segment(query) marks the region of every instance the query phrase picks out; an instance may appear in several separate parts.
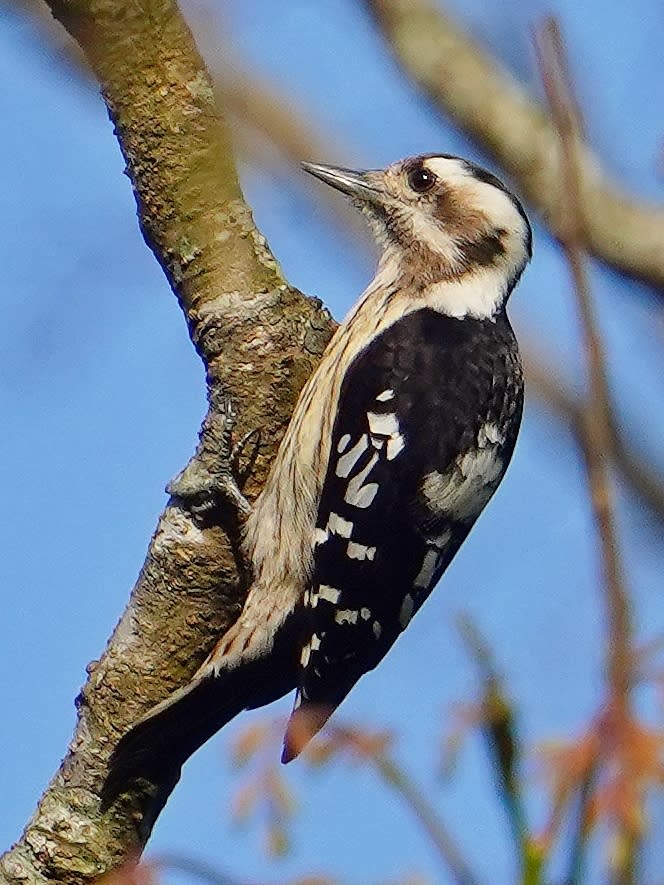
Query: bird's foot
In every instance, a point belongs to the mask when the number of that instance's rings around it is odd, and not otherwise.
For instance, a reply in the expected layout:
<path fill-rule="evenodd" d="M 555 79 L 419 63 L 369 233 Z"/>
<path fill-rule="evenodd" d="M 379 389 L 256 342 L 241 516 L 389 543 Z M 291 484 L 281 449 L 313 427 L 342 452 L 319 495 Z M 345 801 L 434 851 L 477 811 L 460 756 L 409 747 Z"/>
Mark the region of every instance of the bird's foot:
<path fill-rule="evenodd" d="M 167 493 L 181 501 L 199 524 L 206 525 L 225 522 L 223 516 L 231 515 L 238 526 L 244 521 L 251 511 L 251 506 L 243 494 L 242 487 L 256 456 L 260 443 L 259 432 L 254 430 L 248 433 L 233 446 L 232 437 L 236 415 L 229 397 L 224 397 L 219 412 L 211 414 L 205 420 L 200 436 L 201 442 L 195 455 L 181 472 L 166 487 Z M 250 444 L 252 444 L 248 465 L 244 470 L 240 470 L 240 458 Z"/>

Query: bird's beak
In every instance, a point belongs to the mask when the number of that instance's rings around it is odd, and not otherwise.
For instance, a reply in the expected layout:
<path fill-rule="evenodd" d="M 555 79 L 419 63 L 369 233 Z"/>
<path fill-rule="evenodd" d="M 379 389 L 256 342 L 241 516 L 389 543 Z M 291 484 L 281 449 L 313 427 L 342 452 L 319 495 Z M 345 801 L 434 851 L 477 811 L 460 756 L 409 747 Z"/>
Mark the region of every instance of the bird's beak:
<path fill-rule="evenodd" d="M 382 192 L 370 178 L 371 173 L 363 171 L 358 171 L 326 165 L 306 162 L 302 162 L 302 169 L 329 185 L 354 199 L 373 202 L 378 201 Z"/>

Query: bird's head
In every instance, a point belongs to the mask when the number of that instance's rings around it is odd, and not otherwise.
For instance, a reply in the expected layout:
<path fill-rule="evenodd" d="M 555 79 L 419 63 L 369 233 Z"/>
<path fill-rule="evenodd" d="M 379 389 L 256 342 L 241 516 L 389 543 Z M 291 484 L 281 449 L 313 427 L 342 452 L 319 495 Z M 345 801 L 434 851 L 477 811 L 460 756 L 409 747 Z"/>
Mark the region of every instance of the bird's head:
<path fill-rule="evenodd" d="M 397 162 L 384 170 L 356 171 L 319 164 L 303 163 L 305 170 L 350 197 L 369 220 L 380 246 L 399 268 L 401 284 L 424 290 L 448 282 L 485 282 L 489 277 L 502 280 L 500 297 L 496 296 L 494 309 L 503 305 L 531 257 L 532 243 L 531 228 L 521 203 L 493 174 L 464 159 L 447 155 L 422 155 Z"/>

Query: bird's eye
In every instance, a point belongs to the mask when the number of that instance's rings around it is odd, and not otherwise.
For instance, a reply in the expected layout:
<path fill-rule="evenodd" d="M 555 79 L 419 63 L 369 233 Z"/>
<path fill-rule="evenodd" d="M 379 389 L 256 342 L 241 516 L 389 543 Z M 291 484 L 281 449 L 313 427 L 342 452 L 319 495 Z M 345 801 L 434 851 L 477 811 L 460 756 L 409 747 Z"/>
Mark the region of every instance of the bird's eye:
<path fill-rule="evenodd" d="M 430 171 L 423 166 L 420 166 L 413 169 L 408 173 L 407 178 L 408 184 L 412 190 L 418 193 L 424 193 L 432 189 L 437 179 L 434 173 Z"/>

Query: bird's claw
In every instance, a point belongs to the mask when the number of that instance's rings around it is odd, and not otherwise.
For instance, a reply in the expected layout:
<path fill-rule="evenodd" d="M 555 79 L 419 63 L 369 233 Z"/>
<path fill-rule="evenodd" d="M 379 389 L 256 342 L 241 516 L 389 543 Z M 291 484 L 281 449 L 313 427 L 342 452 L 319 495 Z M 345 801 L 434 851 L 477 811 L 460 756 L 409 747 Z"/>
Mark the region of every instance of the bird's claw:
<path fill-rule="evenodd" d="M 240 521 L 247 517 L 251 511 L 251 506 L 243 494 L 241 488 L 252 465 L 259 445 L 259 431 L 250 431 L 233 446 L 232 435 L 236 415 L 229 397 L 225 397 L 219 412 L 207 417 L 201 435 L 201 442 L 195 455 L 186 466 L 166 487 L 167 493 L 183 501 L 196 521 L 207 524 L 229 511 Z M 244 471 L 239 470 L 240 457 L 251 439 L 256 440 L 249 464 Z"/>

